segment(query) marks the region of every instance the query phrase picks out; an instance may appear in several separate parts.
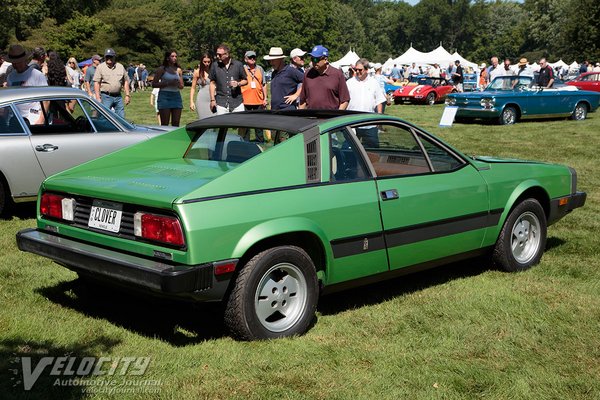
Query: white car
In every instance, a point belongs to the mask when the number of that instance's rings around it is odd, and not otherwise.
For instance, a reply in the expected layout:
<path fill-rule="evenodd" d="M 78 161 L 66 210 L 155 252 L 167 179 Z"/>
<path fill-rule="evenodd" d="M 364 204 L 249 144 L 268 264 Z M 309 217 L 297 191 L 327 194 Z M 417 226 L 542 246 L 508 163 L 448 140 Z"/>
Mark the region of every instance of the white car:
<path fill-rule="evenodd" d="M 0 215 L 14 202 L 35 201 L 40 184 L 48 176 L 122 148 L 161 134 L 174 128 L 171 127 L 143 126 L 133 125 L 109 110 L 80 90 L 63 87 L 22 87 L 0 89 Z"/>

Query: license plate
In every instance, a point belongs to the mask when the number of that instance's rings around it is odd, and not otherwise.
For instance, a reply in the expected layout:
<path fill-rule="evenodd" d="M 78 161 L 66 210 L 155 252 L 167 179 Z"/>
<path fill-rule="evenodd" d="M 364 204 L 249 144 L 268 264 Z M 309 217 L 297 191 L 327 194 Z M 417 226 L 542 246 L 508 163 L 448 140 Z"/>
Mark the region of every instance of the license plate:
<path fill-rule="evenodd" d="M 99 200 L 94 200 L 93 204 L 90 211 L 88 226 L 94 228 L 119 233 L 122 214 L 122 205 L 117 203 L 108 202 Z"/>

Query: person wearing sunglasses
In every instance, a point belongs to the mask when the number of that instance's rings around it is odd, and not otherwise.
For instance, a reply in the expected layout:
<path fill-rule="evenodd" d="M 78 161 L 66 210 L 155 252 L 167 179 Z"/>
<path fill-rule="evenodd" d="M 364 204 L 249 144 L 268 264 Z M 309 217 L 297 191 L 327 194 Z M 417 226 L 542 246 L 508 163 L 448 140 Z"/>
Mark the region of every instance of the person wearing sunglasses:
<path fill-rule="evenodd" d="M 329 52 L 328 49 L 321 45 L 315 45 L 310 53 L 312 66 L 306 73 L 300 96 L 300 109 L 336 109 L 345 110 L 350 100 L 350 96 L 344 75 L 342 71 L 330 65 L 328 61 Z"/>
<path fill-rule="evenodd" d="M 241 87 L 248 84 L 243 64 L 239 61 L 231 58 L 229 46 L 222 44 L 217 47 L 216 52 L 217 62 L 213 63 L 209 72 L 210 88 L 210 109 L 218 114 L 225 114 L 231 112 L 240 112 L 245 110 L 242 97 Z"/>
<path fill-rule="evenodd" d="M 246 79 L 249 83 L 241 88 L 244 106 L 245 110 L 258 110 L 265 109 L 267 104 L 267 93 L 265 72 L 261 66 L 256 64 L 256 59 L 257 55 L 254 51 L 250 50 L 245 52 L 245 63 L 244 67 L 246 74 Z M 255 129 L 255 134 L 257 142 L 264 142 L 263 129 Z M 249 141 L 250 137 L 250 130 L 248 129 L 244 138 Z"/>
<path fill-rule="evenodd" d="M 347 85 L 350 96 L 350 100 L 348 106 L 348 110 L 367 112 L 373 112 L 382 113 L 382 105 L 386 100 L 385 96 L 378 82 L 375 78 L 368 76 L 369 63 L 367 59 L 361 57 L 356 63 L 354 69 L 355 75 L 347 81 Z M 359 138 L 365 147 L 374 148 L 379 147 L 378 128 L 375 124 L 368 126 L 363 126 L 355 128 L 357 137 Z"/>

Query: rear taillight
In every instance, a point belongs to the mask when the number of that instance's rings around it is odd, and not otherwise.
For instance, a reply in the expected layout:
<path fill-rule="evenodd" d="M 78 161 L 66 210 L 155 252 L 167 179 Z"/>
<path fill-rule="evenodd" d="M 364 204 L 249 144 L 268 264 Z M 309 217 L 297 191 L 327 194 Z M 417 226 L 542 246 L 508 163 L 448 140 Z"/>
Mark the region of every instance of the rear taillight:
<path fill-rule="evenodd" d="M 155 241 L 177 246 L 184 246 L 185 243 L 182 229 L 178 219 L 174 217 L 152 214 L 141 212 L 134 213 L 134 235 L 151 241 Z"/>
<path fill-rule="evenodd" d="M 47 217 L 72 221 L 74 218 L 75 200 L 61 195 L 47 193 L 43 193 L 40 200 L 40 214 Z"/>

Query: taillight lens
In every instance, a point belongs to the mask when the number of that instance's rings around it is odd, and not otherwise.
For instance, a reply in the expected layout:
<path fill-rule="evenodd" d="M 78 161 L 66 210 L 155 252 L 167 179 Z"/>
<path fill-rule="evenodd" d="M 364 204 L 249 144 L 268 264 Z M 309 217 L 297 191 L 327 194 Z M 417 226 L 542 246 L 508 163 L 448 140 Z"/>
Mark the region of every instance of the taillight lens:
<path fill-rule="evenodd" d="M 75 201 L 74 199 L 60 195 L 48 193 L 43 193 L 40 202 L 40 212 L 43 216 L 73 221 L 74 217 Z"/>
<path fill-rule="evenodd" d="M 134 216 L 134 235 L 148 240 L 160 242 L 177 246 L 184 246 L 185 243 L 182 229 L 178 219 L 174 217 L 138 212 Z"/>

